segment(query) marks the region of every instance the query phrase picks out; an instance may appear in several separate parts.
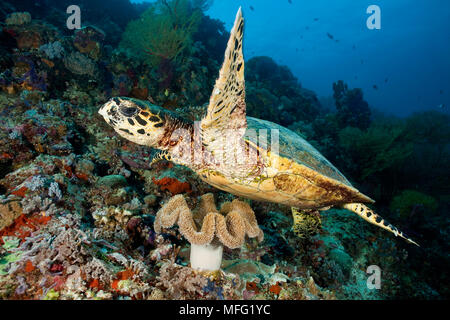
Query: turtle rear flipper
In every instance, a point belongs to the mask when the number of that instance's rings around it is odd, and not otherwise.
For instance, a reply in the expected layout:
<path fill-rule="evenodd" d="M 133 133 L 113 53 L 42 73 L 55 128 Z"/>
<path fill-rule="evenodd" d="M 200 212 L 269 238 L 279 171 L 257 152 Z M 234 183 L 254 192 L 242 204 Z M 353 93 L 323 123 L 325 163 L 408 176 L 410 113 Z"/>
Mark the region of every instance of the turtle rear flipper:
<path fill-rule="evenodd" d="M 420 245 L 408 237 L 402 232 L 398 230 L 395 226 L 392 225 L 365 205 L 361 203 L 349 203 L 342 206 L 342 207 L 355 213 L 365 220 L 374 225 L 378 226 L 395 234 L 395 236 L 399 236 L 403 238 L 409 242 L 418 246 Z"/>

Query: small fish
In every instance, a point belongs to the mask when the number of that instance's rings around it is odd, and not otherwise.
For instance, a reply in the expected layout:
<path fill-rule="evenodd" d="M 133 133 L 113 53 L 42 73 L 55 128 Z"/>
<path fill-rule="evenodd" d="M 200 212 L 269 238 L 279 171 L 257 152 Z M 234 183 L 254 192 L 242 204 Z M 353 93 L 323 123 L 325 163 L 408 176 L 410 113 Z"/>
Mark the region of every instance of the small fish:
<path fill-rule="evenodd" d="M 292 4 L 292 0 L 288 0 L 288 3 Z"/>
<path fill-rule="evenodd" d="M 167 88 L 164 93 L 166 97 L 169 96 L 169 91 Z"/>
<path fill-rule="evenodd" d="M 359 78 L 357 76 L 353 77 L 355 78 L 355 80 Z"/>
<path fill-rule="evenodd" d="M 296 48 L 296 52 L 300 51 L 298 50 L 300 49 Z"/>
<path fill-rule="evenodd" d="M 309 30 L 309 26 L 306 26 L 305 29 L 308 30 Z"/>
<path fill-rule="evenodd" d="M 443 94 L 443 90 L 441 88 L 440 93 L 441 94 Z"/>
<path fill-rule="evenodd" d="M 444 104 L 440 104 L 438 107 L 438 108 L 442 109 L 446 106 Z"/>
<path fill-rule="evenodd" d="M 335 42 L 338 43 L 341 41 L 337 39 L 336 38 Z"/>
<path fill-rule="evenodd" d="M 148 94 L 147 100 L 151 102 L 152 104 L 156 104 L 155 100 L 149 95 Z"/>
<path fill-rule="evenodd" d="M 388 78 L 385 78 L 384 82 L 387 83 L 388 82 Z"/>
<path fill-rule="evenodd" d="M 353 44 L 352 49 L 355 50 L 356 48 L 355 44 L 354 46 Z"/>
<path fill-rule="evenodd" d="M 364 62 L 362 58 L 361 60 L 361 64 L 365 63 Z"/>
<path fill-rule="evenodd" d="M 314 21 L 318 21 L 320 19 L 318 18 L 314 18 Z"/>
<path fill-rule="evenodd" d="M 254 7 L 252 6 L 250 6 L 250 8 L 253 12 L 254 11 Z"/>
<path fill-rule="evenodd" d="M 333 40 L 334 38 L 334 36 L 327 32 L 328 39 L 329 38 Z"/>
<path fill-rule="evenodd" d="M 377 85 L 373 85 L 373 89 L 378 90 L 378 86 Z"/>

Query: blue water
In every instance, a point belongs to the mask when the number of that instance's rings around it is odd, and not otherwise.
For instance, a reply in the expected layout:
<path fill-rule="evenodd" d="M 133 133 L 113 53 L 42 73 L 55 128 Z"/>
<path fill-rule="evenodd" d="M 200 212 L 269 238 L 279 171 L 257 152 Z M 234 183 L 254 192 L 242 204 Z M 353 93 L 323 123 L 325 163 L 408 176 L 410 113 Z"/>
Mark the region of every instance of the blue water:
<path fill-rule="evenodd" d="M 405 0 L 385 1 L 375 0 L 367 1 L 341 0 L 337 1 L 323 0 L 306 1 L 294 0 L 265 0 L 251 1 L 229 0 L 216 0 L 207 12 L 212 17 L 224 21 L 228 30 L 231 28 L 238 7 L 242 6 L 246 22 L 244 47 L 246 60 L 256 55 L 266 55 L 289 67 L 304 87 L 315 91 L 320 98 L 332 95 L 332 83 L 340 79 L 346 81 L 350 87 L 359 87 L 363 89 L 365 98 L 371 106 L 388 113 L 404 116 L 416 111 L 433 109 L 450 111 L 450 1 L 444 0 L 417 1 Z M 367 6 L 375 4 L 381 8 L 381 30 L 369 30 L 366 25 L 366 21 L 369 16 L 366 12 Z M 328 32 L 334 39 L 327 37 Z M 443 103 L 443 109 L 438 108 Z"/>

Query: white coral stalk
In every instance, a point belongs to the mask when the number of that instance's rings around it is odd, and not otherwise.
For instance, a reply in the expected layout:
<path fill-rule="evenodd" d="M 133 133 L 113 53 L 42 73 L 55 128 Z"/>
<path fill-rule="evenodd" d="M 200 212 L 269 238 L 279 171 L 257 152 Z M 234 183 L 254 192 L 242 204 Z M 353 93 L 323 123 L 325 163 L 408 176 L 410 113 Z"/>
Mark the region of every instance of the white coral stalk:
<path fill-rule="evenodd" d="M 216 271 L 220 269 L 222 260 L 223 249 L 223 245 L 217 241 L 213 243 L 204 245 L 191 244 L 190 258 L 191 266 L 194 269 L 201 271 Z"/>

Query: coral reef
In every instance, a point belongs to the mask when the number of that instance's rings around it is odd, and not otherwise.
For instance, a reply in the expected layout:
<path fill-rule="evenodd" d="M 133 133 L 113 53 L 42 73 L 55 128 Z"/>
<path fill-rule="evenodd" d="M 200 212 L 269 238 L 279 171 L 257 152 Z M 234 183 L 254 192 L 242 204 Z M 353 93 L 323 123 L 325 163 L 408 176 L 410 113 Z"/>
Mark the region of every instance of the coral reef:
<path fill-rule="evenodd" d="M 370 125 L 370 115 L 371 117 L 370 109 L 367 102 L 363 100 L 363 94 L 362 90 L 358 88 L 354 89 L 348 89 L 348 86 L 341 79 L 339 81 L 333 84 L 334 97 L 337 110 L 337 118 L 338 122 L 342 128 L 349 126 L 364 129 Z"/>
<path fill-rule="evenodd" d="M 390 127 L 372 126 L 365 131 L 354 127 L 347 127 L 339 133 L 339 140 L 341 145 L 344 149 L 351 157 L 359 171 L 357 174 L 363 179 L 377 172 L 385 170 L 402 164 L 408 157 L 412 153 L 413 147 L 411 143 L 402 143 L 401 136 L 405 133 L 401 126 Z"/>
<path fill-rule="evenodd" d="M 368 106 L 360 89 L 351 89 L 343 82 L 336 82 L 328 104 L 303 87 L 288 68 L 277 64 L 270 57 L 255 57 L 246 61 L 246 94 L 248 114 L 287 126 L 309 141 L 345 174 L 358 189 L 376 199 L 376 210 L 421 243 L 423 249 L 413 248 L 360 221 L 349 211 L 334 209 L 318 212 L 291 211 L 287 206 L 237 199 L 206 184 L 187 168 L 163 160 L 155 162 L 155 150 L 131 143 L 119 137 L 97 114 L 98 106 L 114 96 L 127 96 L 149 101 L 196 121 L 204 114 L 229 35 L 222 22 L 208 17 L 205 12 L 212 1 L 160 1 L 156 4 L 132 4 L 127 0 L 114 0 L 107 7 L 102 0 L 79 0 L 83 10 L 83 29 L 77 30 L 64 29 L 69 1 L 5 1 L 0 4 L 0 209 L 0 299 L 252 299 L 448 299 L 450 226 L 448 222 L 449 201 L 450 121 L 448 114 L 436 111 L 421 112 L 402 119 L 381 116 Z M 221 246 L 220 271 L 210 274 L 198 272 L 189 255 L 196 242 Z M 383 273 L 382 290 L 369 290 L 366 285 L 368 265 L 379 265 Z"/>
<path fill-rule="evenodd" d="M 297 121 L 311 121 L 317 116 L 321 107 L 316 95 L 311 91 L 304 89 L 286 66 L 279 66 L 269 57 L 262 56 L 252 58 L 246 62 L 246 85 L 247 111 L 248 115 L 268 120 L 287 126 Z"/>
<path fill-rule="evenodd" d="M 5 20 L 5 24 L 8 26 L 15 25 L 22 25 L 27 24 L 31 22 L 31 16 L 29 12 L 13 12 L 15 13 L 11 13 Z"/>

